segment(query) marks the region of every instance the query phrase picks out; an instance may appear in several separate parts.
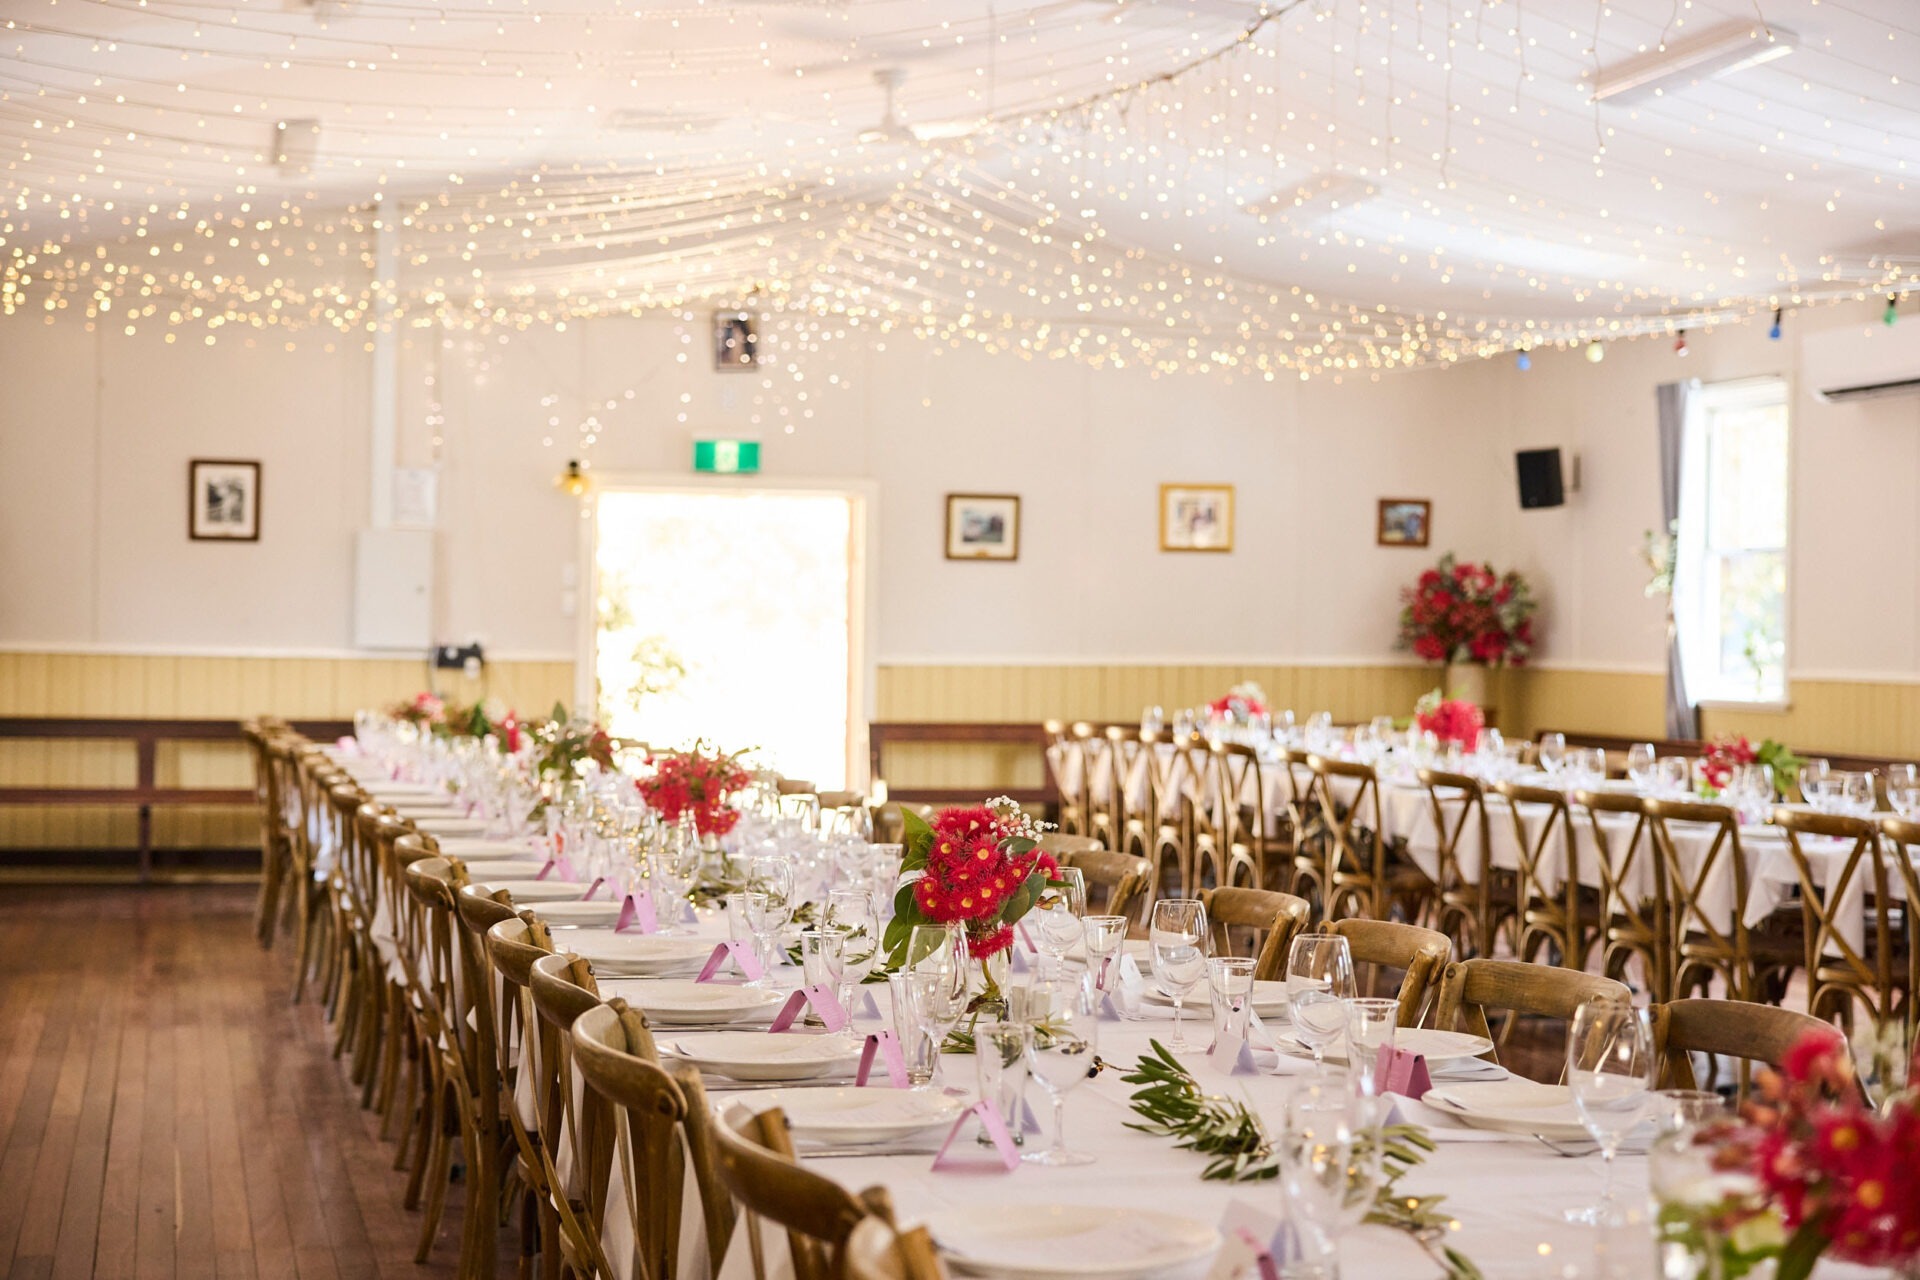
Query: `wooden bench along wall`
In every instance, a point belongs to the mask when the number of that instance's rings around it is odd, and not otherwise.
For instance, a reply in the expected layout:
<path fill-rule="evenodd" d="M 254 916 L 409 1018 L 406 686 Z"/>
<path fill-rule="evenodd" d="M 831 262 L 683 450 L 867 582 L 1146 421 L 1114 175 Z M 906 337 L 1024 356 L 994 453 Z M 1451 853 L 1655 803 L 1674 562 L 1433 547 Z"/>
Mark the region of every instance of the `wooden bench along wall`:
<path fill-rule="evenodd" d="M 156 779 L 158 744 L 169 741 L 244 742 L 238 719 L 0 718 L 0 740 L 102 740 L 132 742 L 135 749 L 135 781 L 125 787 L 0 786 L 0 805 L 75 806 L 131 806 L 137 809 L 136 843 L 133 849 L 139 881 L 146 884 L 153 875 L 152 812 L 158 806 L 250 807 L 256 802 L 253 788 L 196 788 L 158 787 Z M 95 861 L 91 854 L 130 852 L 125 850 L 0 850 L 4 864 L 67 867 Z M 293 721 L 295 729 L 317 740 L 329 740 L 352 731 L 351 722 L 331 720 Z"/>

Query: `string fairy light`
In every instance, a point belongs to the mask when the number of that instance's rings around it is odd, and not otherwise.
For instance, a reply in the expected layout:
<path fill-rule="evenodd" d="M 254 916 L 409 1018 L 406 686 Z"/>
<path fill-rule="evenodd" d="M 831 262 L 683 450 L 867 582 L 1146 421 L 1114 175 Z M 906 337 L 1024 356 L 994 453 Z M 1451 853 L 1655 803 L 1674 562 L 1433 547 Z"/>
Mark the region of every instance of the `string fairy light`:
<path fill-rule="evenodd" d="M 686 360 L 705 310 L 751 305 L 768 354 L 755 409 L 789 426 L 816 411 L 808 357 L 851 336 L 979 347 L 1031 359 L 1258 378 L 1360 375 L 1552 348 L 1604 358 L 1604 341 L 1699 328 L 1823 303 L 1901 296 L 1920 286 L 1920 260 L 1891 253 L 1808 252 L 1727 230 L 1729 202 L 1881 233 L 1904 205 L 1920 110 L 1896 77 L 1870 98 L 1861 84 L 1900 55 L 1805 47 L 1782 91 L 1698 129 L 1671 103 L 1600 110 L 1583 87 L 1608 51 L 1653 43 L 1661 31 L 1615 6 L 1506 0 L 1274 0 L 1236 22 L 1122 4 L 1103 11 L 1043 0 L 961 15 L 931 8 L 889 31 L 842 7 L 529 0 L 477 9 L 367 0 L 321 17 L 188 0 L 70 0 L 0 22 L 12 54 L 0 90 L 0 313 L 76 317 L 119 332 L 257 340 L 314 328 L 364 346 L 377 326 L 478 338 L 637 313 L 673 316 Z M 755 73 L 792 78 L 744 113 L 703 104 L 638 111 L 639 132 L 616 123 L 611 100 L 578 106 L 568 85 L 697 84 Z M 911 61 L 927 108 L 890 141 L 864 145 L 866 67 Z M 548 427 L 584 453 L 620 406 L 577 396 L 548 407 Z M 302 118 L 320 119 L 321 152 L 303 172 L 283 172 L 277 137 Z M 399 278 L 373 281 L 374 245 L 383 225 L 398 245 Z M 1628 190 L 1660 191 L 1671 221 L 1642 225 Z M 629 21 L 673 39 L 600 40 L 605 24 Z M 1537 169 L 1523 174 L 1491 157 L 1520 155 Z"/>

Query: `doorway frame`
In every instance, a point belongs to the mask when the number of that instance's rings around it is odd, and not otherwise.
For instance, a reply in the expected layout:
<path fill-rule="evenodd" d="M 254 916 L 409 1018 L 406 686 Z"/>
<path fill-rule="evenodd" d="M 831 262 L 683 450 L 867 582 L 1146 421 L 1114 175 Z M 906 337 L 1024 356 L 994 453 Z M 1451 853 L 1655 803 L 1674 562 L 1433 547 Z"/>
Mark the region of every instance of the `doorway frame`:
<path fill-rule="evenodd" d="M 825 477 L 719 477 L 709 480 L 690 479 L 687 475 L 646 472 L 606 472 L 592 471 L 593 486 L 581 501 L 582 516 L 576 538 L 577 581 L 583 586 L 575 607 L 575 706 L 595 706 L 599 589 L 597 555 L 600 499 L 605 493 L 710 496 L 787 496 L 835 493 L 849 499 L 849 586 L 847 788 L 864 793 L 870 788 L 869 726 L 874 716 L 877 670 L 878 528 L 879 488 L 872 479 Z"/>

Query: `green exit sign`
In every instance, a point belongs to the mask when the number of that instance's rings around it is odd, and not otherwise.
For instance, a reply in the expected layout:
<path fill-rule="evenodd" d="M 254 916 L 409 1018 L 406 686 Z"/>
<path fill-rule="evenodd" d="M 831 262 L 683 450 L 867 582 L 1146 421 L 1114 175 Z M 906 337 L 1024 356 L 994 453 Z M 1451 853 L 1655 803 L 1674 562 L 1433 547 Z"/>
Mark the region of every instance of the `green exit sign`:
<path fill-rule="evenodd" d="M 728 440 L 695 440 L 694 445 L 694 470 L 698 473 L 731 474 L 756 474 L 760 467 L 760 441 Z"/>

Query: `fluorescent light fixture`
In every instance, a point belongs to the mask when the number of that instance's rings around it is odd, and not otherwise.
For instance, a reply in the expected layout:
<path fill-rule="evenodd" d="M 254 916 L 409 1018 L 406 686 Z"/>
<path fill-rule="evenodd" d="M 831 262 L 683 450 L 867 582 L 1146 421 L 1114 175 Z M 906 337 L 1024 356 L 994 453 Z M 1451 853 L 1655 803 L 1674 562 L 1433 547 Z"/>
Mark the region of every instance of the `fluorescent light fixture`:
<path fill-rule="evenodd" d="M 1735 21 L 1641 54 L 1598 72 L 1590 100 L 1596 103 L 1644 95 L 1707 78 L 1727 75 L 1786 56 L 1796 48 L 1796 37 L 1791 31 Z"/>
<path fill-rule="evenodd" d="M 1323 172 L 1311 176 L 1298 186 L 1243 204 L 1242 209 L 1245 213 L 1269 218 L 1317 214 L 1354 206 L 1379 194 L 1377 186 L 1353 175 L 1334 172 Z"/>

